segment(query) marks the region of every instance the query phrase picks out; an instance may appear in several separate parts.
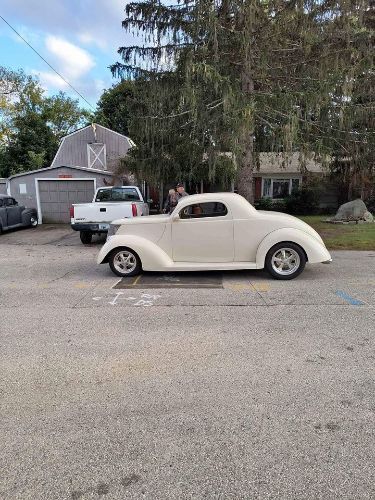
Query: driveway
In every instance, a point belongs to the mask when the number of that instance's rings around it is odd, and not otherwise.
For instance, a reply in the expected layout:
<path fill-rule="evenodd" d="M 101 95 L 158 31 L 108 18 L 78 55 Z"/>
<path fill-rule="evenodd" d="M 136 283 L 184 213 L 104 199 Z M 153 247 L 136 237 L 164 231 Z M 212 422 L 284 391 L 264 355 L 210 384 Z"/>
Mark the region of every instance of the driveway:
<path fill-rule="evenodd" d="M 218 276 L 194 275 L 195 282 L 184 288 L 182 275 L 145 274 L 136 283 L 117 279 L 107 267 L 94 264 L 101 243 L 83 246 L 69 227 L 43 227 L 0 235 L 0 309 L 1 351 L 0 380 L 2 440 L 0 451 L 0 497 L 6 499 L 107 499 L 268 498 L 370 499 L 375 497 L 374 457 L 375 261 L 375 252 L 334 252 L 332 265 L 308 266 L 298 279 L 288 282 L 273 281 L 262 271 L 228 273 Z M 216 284 L 212 289 L 197 286 L 210 280 Z"/>

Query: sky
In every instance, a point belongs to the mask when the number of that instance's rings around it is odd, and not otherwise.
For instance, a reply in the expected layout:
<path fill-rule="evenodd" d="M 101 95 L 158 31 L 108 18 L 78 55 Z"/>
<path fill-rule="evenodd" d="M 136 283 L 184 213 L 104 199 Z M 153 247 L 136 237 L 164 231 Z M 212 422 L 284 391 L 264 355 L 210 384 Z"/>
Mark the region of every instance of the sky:
<path fill-rule="evenodd" d="M 125 16 L 124 10 L 127 0 L 0 0 L 0 14 L 59 72 L 95 107 L 97 101 L 104 88 L 108 88 L 116 81 L 112 76 L 108 66 L 120 60 L 117 50 L 120 46 L 132 44 L 132 38 L 120 25 Z M 0 65 L 13 69 L 23 69 L 26 73 L 36 75 L 49 96 L 63 90 L 70 96 L 78 99 L 83 107 L 89 109 L 88 105 L 61 79 L 0 19 Z"/>

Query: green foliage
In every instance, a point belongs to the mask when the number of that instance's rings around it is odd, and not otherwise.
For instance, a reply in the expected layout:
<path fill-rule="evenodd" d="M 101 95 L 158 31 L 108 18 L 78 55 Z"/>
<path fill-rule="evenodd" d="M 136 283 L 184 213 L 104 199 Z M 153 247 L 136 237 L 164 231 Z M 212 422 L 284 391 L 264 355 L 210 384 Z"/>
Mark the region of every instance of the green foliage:
<path fill-rule="evenodd" d="M 295 215 L 313 215 L 319 212 L 319 194 L 318 190 L 314 189 L 306 188 L 301 188 L 301 189 L 293 191 L 291 195 L 285 198 L 285 211 L 290 214 Z"/>
<path fill-rule="evenodd" d="M 36 170 L 42 168 L 45 162 L 45 159 L 46 151 L 41 151 L 40 153 L 36 153 L 33 151 L 28 151 L 28 155 L 29 159 L 28 162 L 28 166 L 30 170 Z"/>
<path fill-rule="evenodd" d="M 104 91 L 99 100 L 97 106 L 97 110 L 95 114 L 94 121 L 119 133 L 129 136 L 129 126 L 131 101 L 134 94 L 134 82 L 130 81 L 123 81 Z"/>
<path fill-rule="evenodd" d="M 374 194 L 370 196 L 365 200 L 366 206 L 369 212 L 375 216 L 375 194 Z"/>
<path fill-rule="evenodd" d="M 12 135 L 7 145 L 6 152 L 8 163 L 7 171 L 1 173 L 5 177 L 26 170 L 34 170 L 36 163 L 38 168 L 49 166 L 58 147 L 58 140 L 55 136 L 43 117 L 38 112 L 29 111 L 23 115 L 16 116 L 13 121 L 13 126 L 15 131 Z"/>
<path fill-rule="evenodd" d="M 267 197 L 263 197 L 254 202 L 255 208 L 257 208 L 259 210 L 265 210 L 270 211 L 274 210 L 273 205 L 273 201 L 271 198 Z"/>
<path fill-rule="evenodd" d="M 46 97 L 37 79 L 27 75 L 22 71 L 14 72 L 0 66 L 0 177 L 5 177 L 21 171 L 47 167 L 49 166 L 57 150 L 59 141 L 62 137 L 85 123 L 88 117 L 87 112 L 79 108 L 78 101 L 70 98 L 61 92 L 53 97 Z"/>
<path fill-rule="evenodd" d="M 112 66 L 113 74 L 140 82 L 136 99 L 141 104 L 133 109 L 129 129 L 139 146 L 132 163 L 148 175 L 166 179 L 179 171 L 188 179 L 204 157 L 209 179 L 216 176 L 217 159 L 224 152 L 232 152 L 241 194 L 252 200 L 252 173 L 255 166 L 256 153 L 262 151 L 300 152 L 307 155 L 313 151 L 325 158 L 350 156 L 353 167 L 352 171 L 373 168 L 370 159 L 374 135 L 369 125 L 374 94 L 371 90 L 372 36 L 371 12 L 361 0 L 332 2 L 327 0 L 289 1 L 223 0 L 215 2 L 208 0 L 183 1 L 166 5 L 150 0 L 127 3 L 123 26 L 127 31 L 144 38 L 139 45 L 118 49 L 123 61 Z"/>

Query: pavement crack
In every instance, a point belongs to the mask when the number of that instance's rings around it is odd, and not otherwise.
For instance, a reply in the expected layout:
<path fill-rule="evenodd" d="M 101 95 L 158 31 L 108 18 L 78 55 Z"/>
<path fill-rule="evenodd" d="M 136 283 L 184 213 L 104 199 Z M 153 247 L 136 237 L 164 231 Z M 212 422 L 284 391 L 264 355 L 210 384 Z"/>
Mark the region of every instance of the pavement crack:
<path fill-rule="evenodd" d="M 68 271 L 61 276 L 58 277 L 53 279 L 52 280 L 47 282 L 47 284 L 49 284 L 57 281 L 74 272 L 72 271 L 74 270 L 69 270 L 71 271 Z"/>

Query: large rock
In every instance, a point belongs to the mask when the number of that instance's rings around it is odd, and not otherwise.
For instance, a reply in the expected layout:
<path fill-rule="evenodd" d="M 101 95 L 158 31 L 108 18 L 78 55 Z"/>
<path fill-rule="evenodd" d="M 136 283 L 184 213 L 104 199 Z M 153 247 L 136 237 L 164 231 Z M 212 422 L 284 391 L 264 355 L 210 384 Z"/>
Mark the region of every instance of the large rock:
<path fill-rule="evenodd" d="M 336 215 L 332 219 L 332 221 L 355 221 L 364 220 L 368 222 L 372 222 L 374 217 L 369 213 L 365 204 L 361 199 L 357 199 L 342 205 L 339 208 Z"/>

